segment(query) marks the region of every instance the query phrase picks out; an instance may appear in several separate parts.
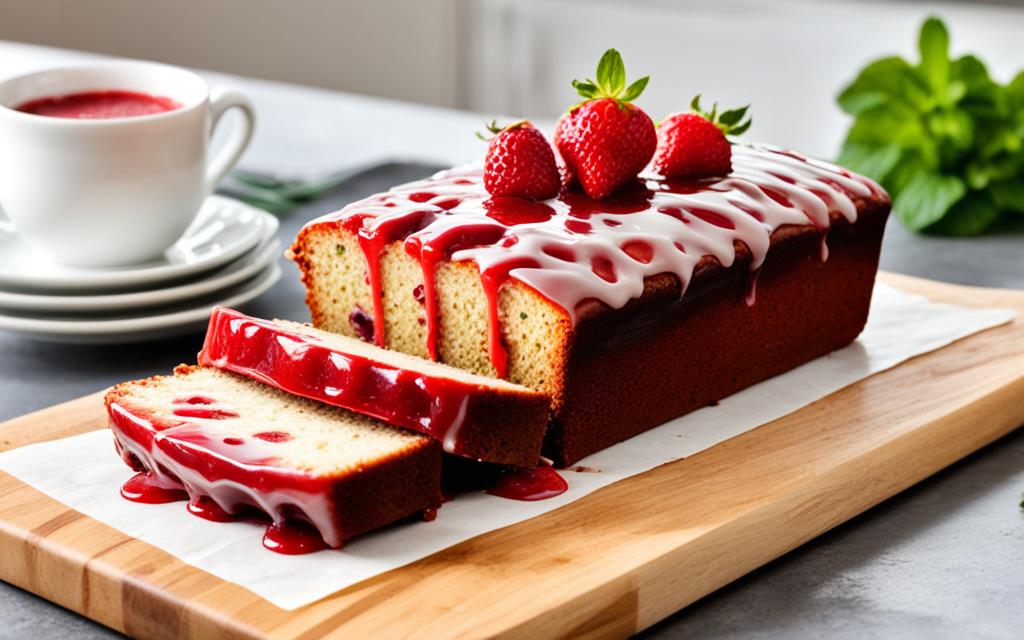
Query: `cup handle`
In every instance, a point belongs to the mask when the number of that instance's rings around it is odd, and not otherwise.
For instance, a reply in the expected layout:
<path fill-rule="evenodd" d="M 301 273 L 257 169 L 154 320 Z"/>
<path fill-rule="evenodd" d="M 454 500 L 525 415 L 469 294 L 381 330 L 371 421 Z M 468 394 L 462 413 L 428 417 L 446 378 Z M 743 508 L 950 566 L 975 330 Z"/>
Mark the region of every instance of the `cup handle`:
<path fill-rule="evenodd" d="M 211 136 L 225 112 L 232 108 L 239 108 L 244 117 L 242 125 L 233 131 L 223 147 L 208 164 L 206 171 L 206 194 L 212 193 L 218 184 L 236 163 L 250 142 L 255 124 L 255 109 L 247 97 L 235 91 L 215 88 L 210 93 L 211 126 L 209 134 Z"/>

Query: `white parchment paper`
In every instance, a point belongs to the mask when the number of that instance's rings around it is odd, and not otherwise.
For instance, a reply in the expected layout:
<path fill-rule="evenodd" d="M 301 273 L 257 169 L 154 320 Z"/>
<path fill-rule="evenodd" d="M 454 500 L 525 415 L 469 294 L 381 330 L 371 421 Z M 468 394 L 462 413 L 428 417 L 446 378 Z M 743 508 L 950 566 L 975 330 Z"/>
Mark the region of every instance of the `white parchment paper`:
<path fill-rule="evenodd" d="M 284 556 L 266 550 L 260 545 L 264 527 L 246 523 L 214 523 L 187 514 L 184 503 L 143 506 L 120 498 L 119 486 L 133 474 L 115 454 L 110 433 L 104 429 L 60 440 L 31 445 L 0 454 L 0 468 L 56 500 L 92 518 L 146 542 L 224 580 L 236 583 L 283 609 L 295 609 L 358 582 L 419 559 L 470 538 L 554 510 L 614 482 L 695 453 L 792 412 L 865 377 L 979 331 L 1010 321 L 1015 312 L 1003 309 L 972 309 L 934 303 L 881 284 L 877 284 L 868 327 L 853 345 L 729 397 L 713 407 L 704 408 L 593 455 L 578 464 L 599 472 L 563 472 L 570 489 L 556 498 L 535 502 L 518 502 L 480 493 L 465 494 L 444 505 L 435 521 L 400 525 L 359 538 L 340 550 L 330 550 L 303 556 Z"/>

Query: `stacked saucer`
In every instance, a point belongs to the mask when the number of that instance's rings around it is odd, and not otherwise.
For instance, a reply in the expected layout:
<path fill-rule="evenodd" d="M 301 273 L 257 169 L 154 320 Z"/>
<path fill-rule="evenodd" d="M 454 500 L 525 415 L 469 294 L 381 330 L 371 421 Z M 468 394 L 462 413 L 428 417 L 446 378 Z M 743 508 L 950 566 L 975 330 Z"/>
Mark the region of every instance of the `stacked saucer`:
<path fill-rule="evenodd" d="M 58 266 L 19 239 L 14 229 L 0 225 L 0 330 L 50 342 L 90 344 L 109 344 L 135 342 L 179 335 L 202 329 L 214 305 L 239 306 L 268 290 L 279 278 L 280 243 L 275 237 L 279 221 L 270 214 L 230 198 L 210 195 L 189 230 L 160 260 L 124 268 L 86 269 Z"/>

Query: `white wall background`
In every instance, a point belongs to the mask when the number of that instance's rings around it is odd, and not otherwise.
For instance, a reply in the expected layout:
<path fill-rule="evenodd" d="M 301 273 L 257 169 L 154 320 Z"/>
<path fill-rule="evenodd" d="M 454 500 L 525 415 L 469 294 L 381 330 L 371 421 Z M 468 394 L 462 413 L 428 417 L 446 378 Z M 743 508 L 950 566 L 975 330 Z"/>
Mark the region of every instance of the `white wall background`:
<path fill-rule="evenodd" d="M 834 103 L 834 96 L 866 61 L 889 52 L 913 56 L 917 26 L 930 12 L 944 16 L 952 29 L 954 50 L 978 52 L 1002 80 L 1024 67 L 1024 8 L 1010 4 L 858 0 L 73 0 L 0 0 L 0 38 L 151 59 L 246 75 L 494 113 L 552 119 L 576 100 L 569 80 L 592 74 L 601 51 L 613 45 L 623 51 L 630 76 L 652 75 L 651 85 L 639 102 L 655 119 L 686 106 L 697 91 L 728 106 L 753 103 L 754 126 L 747 136 L 830 158 L 836 153 L 847 122 Z"/>
<path fill-rule="evenodd" d="M 569 80 L 592 75 L 602 50 L 613 45 L 622 52 L 631 79 L 650 74 L 652 80 L 639 102 L 656 121 L 669 112 L 686 109 L 697 92 L 731 106 L 753 103 L 754 124 L 747 136 L 830 158 L 837 152 L 847 124 L 833 98 L 867 61 L 892 52 L 916 58 L 917 29 L 924 17 L 933 13 L 945 18 L 951 30 L 954 52 L 976 51 L 988 63 L 994 75 L 1005 80 L 1024 67 L 1024 10 L 1017 7 L 968 3 L 778 0 L 634 0 L 630 2 L 567 0 L 491 0 L 471 4 L 469 23 L 475 24 L 465 74 L 469 109 L 553 117 L 576 101 Z"/>
<path fill-rule="evenodd" d="M 168 62 L 175 64 L 453 107 L 457 98 L 456 65 L 457 0 L 0 0 L 0 39 L 11 40 Z"/>

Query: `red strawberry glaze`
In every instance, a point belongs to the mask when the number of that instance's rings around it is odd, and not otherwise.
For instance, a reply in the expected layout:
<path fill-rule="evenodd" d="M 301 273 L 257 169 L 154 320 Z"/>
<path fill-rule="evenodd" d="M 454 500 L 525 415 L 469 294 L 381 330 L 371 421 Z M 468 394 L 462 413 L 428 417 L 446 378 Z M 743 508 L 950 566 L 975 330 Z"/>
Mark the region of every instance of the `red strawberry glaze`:
<path fill-rule="evenodd" d="M 441 442 L 446 452 L 465 455 L 459 436 L 469 399 L 477 390 L 477 384 L 395 367 L 361 355 L 341 352 L 324 345 L 316 336 L 288 329 L 268 321 L 250 317 L 230 309 L 217 308 L 212 313 L 205 343 L 199 355 L 199 363 L 232 371 L 291 393 L 344 408 L 429 435 Z M 261 432 L 255 438 L 268 439 Z"/>
<path fill-rule="evenodd" d="M 278 553 L 288 555 L 297 555 L 320 551 L 328 547 L 315 529 L 301 523 L 276 523 L 268 526 L 263 539 L 263 546 Z"/>
<path fill-rule="evenodd" d="M 735 243 L 744 243 L 752 255 L 750 269 L 757 271 L 767 257 L 772 232 L 786 225 L 809 226 L 826 235 L 835 214 L 855 223 L 858 211 L 854 200 L 886 201 L 888 197 L 873 181 L 830 164 L 771 147 L 739 144 L 733 146 L 733 172 L 724 178 L 696 181 L 667 180 L 648 173 L 607 199 L 595 200 L 572 190 L 542 203 L 508 198 L 492 199 L 484 188 L 479 167 L 456 169 L 370 197 L 313 221 L 309 225 L 342 225 L 358 234 L 366 260 L 375 306 L 375 341 L 384 344 L 379 258 L 388 244 L 401 241 L 423 269 L 428 351 L 436 360 L 438 332 L 434 271 L 440 261 L 468 261 L 479 270 L 488 300 L 491 360 L 498 376 L 505 377 L 507 360 L 496 310 L 500 288 L 511 278 L 527 285 L 559 307 L 574 321 L 578 303 L 593 298 L 617 309 L 643 294 L 644 278 L 666 273 L 676 275 L 684 294 L 697 263 L 709 255 L 727 268 L 735 262 Z"/>
<path fill-rule="evenodd" d="M 121 490 L 124 497 L 133 501 L 152 503 L 189 500 L 188 510 L 195 515 L 214 521 L 252 520 L 254 513 L 263 512 L 270 520 L 275 532 L 267 536 L 276 543 L 267 545 L 271 550 L 287 553 L 314 551 L 325 546 L 339 548 L 343 538 L 332 517 L 325 495 L 326 480 L 279 466 L 271 444 L 263 439 L 216 436 L 217 419 L 191 418 L 185 420 L 161 418 L 111 402 L 108 411 L 117 449 L 133 467 L 149 469 L 129 480 Z M 309 527 L 323 539 L 319 544 L 290 542 L 288 532 L 293 529 L 302 530 L 294 536 L 309 536 Z"/>
<path fill-rule="evenodd" d="M 234 515 L 226 511 L 211 499 L 205 496 L 201 496 L 196 499 L 190 499 L 187 505 L 187 509 L 191 514 L 204 519 L 216 522 L 229 522 L 241 519 L 241 515 Z"/>
<path fill-rule="evenodd" d="M 121 491 L 121 496 L 130 501 L 148 504 L 160 504 L 179 501 L 188 499 L 188 495 L 177 481 L 148 471 L 138 473 L 123 484 Z"/>
<path fill-rule="evenodd" d="M 544 465 L 533 468 L 513 471 L 502 475 L 494 485 L 487 489 L 487 493 L 500 497 L 523 501 L 536 501 L 551 498 L 562 494 L 568 489 L 568 485 L 564 478 L 554 469 L 549 466 Z"/>

